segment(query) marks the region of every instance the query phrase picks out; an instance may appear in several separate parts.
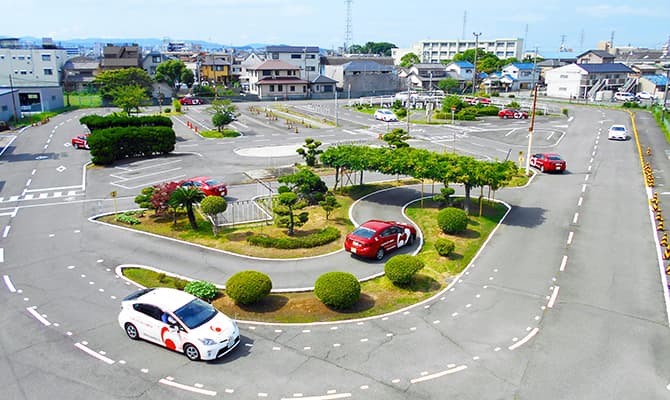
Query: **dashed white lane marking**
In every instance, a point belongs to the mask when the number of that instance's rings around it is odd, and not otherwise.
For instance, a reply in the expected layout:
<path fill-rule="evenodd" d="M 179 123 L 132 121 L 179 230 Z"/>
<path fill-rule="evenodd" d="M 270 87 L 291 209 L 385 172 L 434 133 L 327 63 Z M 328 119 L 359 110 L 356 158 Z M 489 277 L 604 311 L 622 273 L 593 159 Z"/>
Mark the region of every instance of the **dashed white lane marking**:
<path fill-rule="evenodd" d="M 0 248 L 0 263 L 3 263 L 4 261 L 4 248 Z"/>
<path fill-rule="evenodd" d="M 88 354 L 108 364 L 114 364 L 115 361 L 103 355 L 97 353 L 81 343 L 76 343 L 73 345 Z"/>
<path fill-rule="evenodd" d="M 159 380 L 159 383 L 165 384 L 165 385 L 192 392 L 204 395 L 215 396 L 217 392 L 196 387 L 182 384 L 164 378 Z"/>
<path fill-rule="evenodd" d="M 25 309 L 32 315 L 40 322 L 44 325 L 46 326 L 50 326 L 52 324 L 47 320 L 35 310 L 36 306 L 32 306 Z"/>
<path fill-rule="evenodd" d="M 7 275 L 3 275 L 3 279 L 5 283 L 6 286 L 10 292 L 15 293 L 16 291 L 16 290 L 9 276 Z"/>
<path fill-rule="evenodd" d="M 327 394 L 329 395 L 320 396 L 302 397 L 302 394 L 299 394 L 301 396 L 295 396 L 299 393 L 295 393 L 294 397 L 288 398 L 282 398 L 282 400 L 287 400 L 292 399 L 299 398 L 303 400 L 333 400 L 352 397 L 352 393 Z"/>
<path fill-rule="evenodd" d="M 579 216 L 579 213 L 575 213 L 573 219 L 573 224 L 577 224 Z"/>
<path fill-rule="evenodd" d="M 561 262 L 560 269 L 558 270 L 563 271 L 564 271 L 567 264 L 568 258 L 568 256 L 566 255 L 564 255 Z"/>
<path fill-rule="evenodd" d="M 570 231 L 568 237 L 567 241 L 567 245 L 570 245 L 572 242 L 574 236 L 574 232 Z"/>
<path fill-rule="evenodd" d="M 522 339 L 519 341 L 508 347 L 509 350 L 514 350 L 527 342 L 531 339 L 538 333 L 539 329 L 540 328 L 534 328 L 531 332 Z"/>
<path fill-rule="evenodd" d="M 560 286 L 555 286 L 552 293 L 551 297 L 547 305 L 548 308 L 553 308 L 554 305 L 560 288 L 558 287 Z"/>
<path fill-rule="evenodd" d="M 7 237 L 9 232 L 11 228 L 11 225 L 10 227 L 9 225 L 4 228 L 2 237 L 5 238 Z"/>
<path fill-rule="evenodd" d="M 451 374 L 465 370 L 468 367 L 465 365 L 460 365 L 460 366 L 443 371 L 430 375 L 423 376 L 419 378 L 416 378 L 409 381 L 412 383 L 418 383 L 438 378 L 446 375 Z"/>
<path fill-rule="evenodd" d="M 582 187 L 582 192 L 583 194 L 586 190 L 587 185 L 585 184 L 583 184 Z"/>
<path fill-rule="evenodd" d="M 586 174 L 585 177 L 585 182 L 588 181 L 590 175 L 588 174 Z"/>
<path fill-rule="evenodd" d="M 578 207 L 581 207 L 583 202 L 583 197 L 580 197 L 577 204 Z"/>

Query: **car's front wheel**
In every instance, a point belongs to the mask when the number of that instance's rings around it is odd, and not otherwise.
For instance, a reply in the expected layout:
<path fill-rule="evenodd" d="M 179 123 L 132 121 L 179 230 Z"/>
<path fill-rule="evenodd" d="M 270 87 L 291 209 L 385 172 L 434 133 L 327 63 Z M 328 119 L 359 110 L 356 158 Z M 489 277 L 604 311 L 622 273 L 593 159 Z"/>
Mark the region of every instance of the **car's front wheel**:
<path fill-rule="evenodd" d="M 198 349 L 193 345 L 189 343 L 185 344 L 183 349 L 184 353 L 188 359 L 192 361 L 196 361 L 200 359 L 200 355 Z"/>
<path fill-rule="evenodd" d="M 384 257 L 385 253 L 383 248 L 381 248 L 376 252 L 375 257 L 378 260 L 382 260 Z"/>
<path fill-rule="evenodd" d="M 139 333 L 136 327 L 131 323 L 126 323 L 125 326 L 125 331 L 128 337 L 133 340 L 138 340 L 139 338 Z"/>

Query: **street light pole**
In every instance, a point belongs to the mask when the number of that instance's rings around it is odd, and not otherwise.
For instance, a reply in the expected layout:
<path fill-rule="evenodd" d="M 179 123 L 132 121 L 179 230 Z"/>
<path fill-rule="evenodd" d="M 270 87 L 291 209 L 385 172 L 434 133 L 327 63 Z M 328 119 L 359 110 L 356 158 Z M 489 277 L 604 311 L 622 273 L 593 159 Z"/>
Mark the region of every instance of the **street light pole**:
<path fill-rule="evenodd" d="M 481 33 L 472 32 L 475 37 L 475 50 L 474 63 L 473 78 L 473 82 L 472 93 L 473 95 L 476 93 L 476 89 L 477 67 L 478 45 L 478 40 L 480 35 L 483 33 L 479 32 Z"/>
<path fill-rule="evenodd" d="M 666 80 L 664 96 L 662 111 L 662 116 L 661 120 L 664 125 L 665 123 L 665 113 L 667 105 L 668 93 L 669 84 L 670 78 L 670 64 L 665 64 L 664 68 L 666 72 Z"/>
<path fill-rule="evenodd" d="M 528 130 L 529 133 L 528 138 L 529 138 L 527 152 L 526 157 L 525 170 L 525 174 L 528 176 L 530 173 L 530 157 L 532 149 L 532 140 L 534 128 L 535 116 L 536 105 L 537 99 L 537 86 L 533 89 L 534 91 L 533 100 L 533 104 L 531 112 L 531 122 L 530 126 Z"/>

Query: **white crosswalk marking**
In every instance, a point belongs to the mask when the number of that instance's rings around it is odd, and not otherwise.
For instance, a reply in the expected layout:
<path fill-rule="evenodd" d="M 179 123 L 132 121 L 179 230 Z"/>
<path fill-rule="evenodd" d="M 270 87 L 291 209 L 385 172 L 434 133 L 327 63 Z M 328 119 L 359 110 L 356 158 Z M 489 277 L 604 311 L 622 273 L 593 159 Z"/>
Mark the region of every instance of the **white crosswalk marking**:
<path fill-rule="evenodd" d="M 59 191 L 49 192 L 31 193 L 23 195 L 10 196 L 9 198 L 4 197 L 0 197 L 0 203 L 4 203 L 22 201 L 41 200 L 45 200 L 59 198 L 78 196 L 83 196 L 85 193 L 82 191 L 74 190 L 70 190 L 66 192 Z"/>

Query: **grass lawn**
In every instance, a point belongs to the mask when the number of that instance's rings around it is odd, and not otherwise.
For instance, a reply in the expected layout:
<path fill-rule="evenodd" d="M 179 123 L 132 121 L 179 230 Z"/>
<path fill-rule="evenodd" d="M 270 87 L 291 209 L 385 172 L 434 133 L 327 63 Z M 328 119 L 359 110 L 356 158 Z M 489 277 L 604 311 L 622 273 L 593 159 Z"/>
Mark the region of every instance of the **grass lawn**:
<path fill-rule="evenodd" d="M 301 293 L 273 293 L 260 302 L 250 306 L 241 306 L 236 304 L 223 292 L 212 302 L 218 309 L 235 319 L 271 322 L 298 323 L 321 321 L 333 321 L 365 317 L 390 312 L 429 298 L 445 287 L 455 275 L 462 271 L 469 263 L 506 211 L 505 207 L 496 203 L 484 203 L 482 216 L 478 216 L 479 206 L 476 202 L 471 205 L 472 214 L 469 219 L 468 229 L 464 234 L 456 236 L 442 234 L 435 221 L 439 209 L 437 203 L 425 200 L 423 209 L 418 202 L 408 207 L 407 212 L 422 230 L 425 242 L 422 250 L 418 255 L 426 264 L 425 268 L 416 275 L 412 283 L 405 287 L 397 287 L 384 277 L 361 283 L 361 299 L 351 310 L 337 311 L 324 306 L 311 292 Z M 335 226 L 346 226 L 346 231 L 351 230 L 351 225 L 344 225 L 348 220 L 344 215 L 354 200 L 391 184 L 346 187 L 338 199 L 343 206 L 336 210 L 337 216 L 329 223 Z M 181 238 L 192 242 L 194 238 L 209 236 L 211 242 L 217 243 L 235 240 L 229 238 L 243 237 L 250 232 L 262 230 L 265 234 L 277 228 L 267 226 L 240 228 L 219 235 L 230 237 L 226 240 L 214 239 L 203 221 L 198 232 L 188 233 L 189 229 L 186 222 L 182 220 L 179 229 Z M 145 286 L 158 286 L 183 287 L 184 282 L 146 270 L 130 269 L 123 272 L 127 277 Z M 439 237 L 447 237 L 455 242 L 456 248 L 449 257 L 440 257 L 434 249 L 434 241 Z M 292 257 L 281 252 L 306 252 L 316 254 L 314 249 L 293 250 L 261 249 L 264 257 Z M 325 221 L 314 212 L 315 221 L 321 229 Z M 343 236 L 335 247 L 341 249 Z M 132 227 L 136 229 L 142 228 L 144 223 Z M 153 233 L 166 234 L 154 229 Z M 322 249 L 321 253 L 328 252 Z"/>
<path fill-rule="evenodd" d="M 209 131 L 203 131 L 199 132 L 201 136 L 208 138 L 231 138 L 241 136 L 241 134 L 237 131 L 226 129 L 222 130 L 224 131 L 213 130 Z"/>

